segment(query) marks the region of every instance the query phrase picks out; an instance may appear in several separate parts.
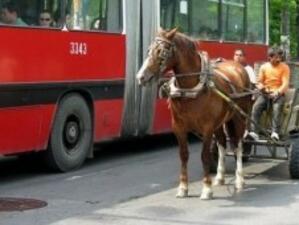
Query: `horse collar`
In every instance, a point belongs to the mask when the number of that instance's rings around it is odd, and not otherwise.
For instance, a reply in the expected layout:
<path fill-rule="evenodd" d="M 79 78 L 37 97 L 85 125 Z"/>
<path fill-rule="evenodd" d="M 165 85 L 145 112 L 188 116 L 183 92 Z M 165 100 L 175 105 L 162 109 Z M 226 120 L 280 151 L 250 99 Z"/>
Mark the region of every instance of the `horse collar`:
<path fill-rule="evenodd" d="M 205 52 L 198 52 L 198 54 L 201 60 L 201 71 L 197 75 L 201 75 L 198 83 L 195 87 L 191 88 L 181 88 L 177 86 L 176 77 L 172 77 L 162 89 L 165 90 L 165 91 L 170 98 L 178 98 L 182 97 L 189 98 L 196 98 L 199 94 L 200 92 L 204 90 L 204 88 L 208 86 L 208 77 L 210 73 L 210 66 L 209 57 L 207 53 Z"/>
<path fill-rule="evenodd" d="M 202 82 L 200 81 L 195 87 L 191 88 L 179 88 L 176 83 L 176 78 L 174 77 L 172 77 L 163 88 L 163 85 L 162 87 L 167 94 L 169 98 L 183 98 L 181 97 L 190 98 L 196 98 L 201 91 L 206 87 L 206 82 Z"/>

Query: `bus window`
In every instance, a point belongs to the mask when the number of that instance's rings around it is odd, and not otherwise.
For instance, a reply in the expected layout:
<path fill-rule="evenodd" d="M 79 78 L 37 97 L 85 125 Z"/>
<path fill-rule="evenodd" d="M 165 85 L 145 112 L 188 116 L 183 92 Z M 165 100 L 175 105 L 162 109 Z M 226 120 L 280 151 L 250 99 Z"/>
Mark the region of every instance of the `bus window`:
<path fill-rule="evenodd" d="M 161 0 L 161 26 L 166 29 L 170 29 L 174 27 L 178 27 L 183 32 L 195 37 L 199 37 L 203 39 L 219 39 L 218 11 L 219 13 L 219 0 Z"/>
<path fill-rule="evenodd" d="M 79 30 L 102 30 L 112 32 L 121 32 L 122 26 L 122 0 L 73 0 L 68 2 L 66 20 L 67 27 L 70 29 Z"/>
<path fill-rule="evenodd" d="M 23 21 L 26 26 L 40 26 L 40 14 L 43 12 L 47 12 L 47 13 L 51 19 L 50 27 L 55 27 L 59 25 L 59 21 L 61 20 L 61 14 L 60 16 L 61 11 L 60 9 L 62 4 L 60 0 L 46 0 L 42 1 L 38 0 L 19 0 L 17 1 L 12 1 L 12 2 L 14 6 L 17 10 L 17 15 L 20 20 Z M 6 25 L 20 25 L 22 24 L 5 23 L 1 17 L 1 22 Z M 1 8 L 7 1 L 2 0 L 1 3 Z M 41 19 L 49 19 L 44 17 Z"/>
<path fill-rule="evenodd" d="M 244 41 L 244 17 L 245 7 L 244 0 L 224 0 L 222 3 L 222 18 L 223 36 L 225 40 L 232 41 Z"/>
<path fill-rule="evenodd" d="M 161 9 L 160 13 L 161 17 L 161 26 L 166 29 L 171 29 L 175 27 L 179 28 L 181 32 L 189 33 L 188 15 L 189 13 L 189 1 L 185 0 L 161 0 Z"/>
<path fill-rule="evenodd" d="M 212 1 L 210 0 L 193 0 L 192 3 L 191 10 L 193 8 L 191 22 L 192 20 L 192 33 L 193 35 L 202 39 L 209 39 L 207 40 L 219 39 L 219 27 L 218 23 L 219 7 L 219 0 Z"/>
<path fill-rule="evenodd" d="M 265 1 L 257 0 L 249 0 L 251 1 L 247 1 L 247 29 L 247 40 L 248 42 L 257 43 L 264 43 L 265 41 L 265 17 L 266 19 L 264 8 Z"/>

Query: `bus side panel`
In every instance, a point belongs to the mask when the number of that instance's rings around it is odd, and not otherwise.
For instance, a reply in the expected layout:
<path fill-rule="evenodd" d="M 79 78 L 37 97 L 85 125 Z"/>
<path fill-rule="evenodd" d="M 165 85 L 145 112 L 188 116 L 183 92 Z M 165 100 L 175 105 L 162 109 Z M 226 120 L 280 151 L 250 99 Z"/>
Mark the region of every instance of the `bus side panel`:
<path fill-rule="evenodd" d="M 166 133 L 171 131 L 171 118 L 170 111 L 168 107 L 168 103 L 166 99 L 157 99 L 156 103 L 154 119 L 153 123 L 153 127 L 152 132 L 155 134 L 162 133 Z"/>
<path fill-rule="evenodd" d="M 0 109 L 0 122 L 1 126 L 0 133 L 0 144 L 1 154 L 11 154 L 21 152 L 25 150 L 29 150 L 36 149 L 39 138 L 42 114 L 40 112 L 40 106 L 26 106 L 24 107 L 12 108 Z"/>
<path fill-rule="evenodd" d="M 7 27 L 3 26 L 0 30 L 0 83 L 1 97 L 6 101 L 0 104 L 0 138 L 0 154 L 10 154 L 35 150 L 46 149 L 55 115 L 54 110 L 58 99 L 63 93 L 84 88 L 90 91 L 94 99 L 105 101 L 99 105 L 97 112 L 96 134 L 97 139 L 104 137 L 119 136 L 120 130 L 122 100 L 123 96 L 117 83 L 116 88 L 117 94 L 109 91 L 110 85 L 118 81 L 122 82 L 125 75 L 125 36 L 121 34 L 114 34 L 95 32 L 65 31 L 55 30 L 34 29 L 26 27 Z M 108 119 L 101 118 L 102 114 L 113 117 Z M 102 110 L 109 110 L 106 114 Z M 122 99 L 117 101 L 113 99 Z"/>
<path fill-rule="evenodd" d="M 120 136 L 121 123 L 123 106 L 123 100 L 121 99 L 117 99 L 113 100 L 109 100 L 97 101 L 95 103 L 95 111 L 94 109 L 95 115 L 95 120 L 94 124 L 95 128 L 95 132 L 94 137 L 95 137 L 95 141 L 98 142 L 102 140 L 109 139 Z"/>
<path fill-rule="evenodd" d="M 16 82 L 40 82 L 44 83 L 51 82 L 63 82 L 104 80 L 123 79 L 125 75 L 125 36 L 121 34 L 112 34 L 96 32 L 63 31 L 57 30 L 31 29 L 22 27 L 12 28 L 0 27 L 0 76 L 0 84 Z"/>
<path fill-rule="evenodd" d="M 233 55 L 235 50 L 239 48 L 244 50 L 246 54 L 246 58 L 249 64 L 253 66 L 255 62 L 259 62 L 264 61 L 267 59 L 267 51 L 268 47 L 265 45 L 237 43 L 227 43 L 212 41 L 200 41 L 200 44 L 198 41 L 198 49 L 201 50 L 207 51 L 211 59 L 212 58 L 216 58 L 221 57 L 227 59 L 233 59 Z"/>
<path fill-rule="evenodd" d="M 57 105 L 42 105 L 40 109 L 40 113 L 42 114 L 42 119 L 41 117 L 42 123 L 41 121 L 40 137 L 38 140 L 37 146 L 36 149 L 39 150 L 43 150 L 47 149 L 50 137 L 53 124 L 55 119 L 55 115 L 57 112 Z"/>
<path fill-rule="evenodd" d="M 54 113 L 55 107 L 54 105 L 41 105 L 39 106 L 29 106 L 0 109 L 0 125 L 1 123 L 0 136 L 1 136 L 0 143 L 1 154 L 14 154 L 27 151 L 46 149 L 47 147 L 49 135 Z"/>

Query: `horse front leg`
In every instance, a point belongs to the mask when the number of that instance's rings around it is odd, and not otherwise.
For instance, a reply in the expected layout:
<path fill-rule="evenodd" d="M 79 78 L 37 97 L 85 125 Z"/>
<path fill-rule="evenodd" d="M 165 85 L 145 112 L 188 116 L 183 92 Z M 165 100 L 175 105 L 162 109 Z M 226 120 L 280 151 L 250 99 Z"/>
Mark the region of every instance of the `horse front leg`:
<path fill-rule="evenodd" d="M 184 134 L 176 134 L 179 146 L 179 152 L 181 164 L 179 180 L 179 184 L 176 196 L 178 198 L 183 198 L 188 196 L 188 171 L 187 166 L 189 158 L 188 144 L 187 139 L 187 134 L 183 133 Z"/>
<path fill-rule="evenodd" d="M 224 185 L 225 183 L 225 157 L 227 144 L 226 141 L 226 136 L 224 132 L 224 127 L 222 126 L 219 130 L 215 132 L 215 136 L 217 141 L 218 153 L 218 160 L 217 173 L 215 178 L 214 183 L 215 186 Z"/>
<path fill-rule="evenodd" d="M 206 200 L 211 199 L 213 195 L 212 186 L 212 180 L 210 174 L 210 162 L 211 164 L 210 155 L 210 150 L 212 138 L 212 134 L 210 137 L 206 138 L 203 139 L 202 161 L 203 165 L 204 173 L 203 183 L 203 187 L 202 192 L 200 198 L 202 200 Z"/>
<path fill-rule="evenodd" d="M 243 172 L 243 163 L 242 158 L 243 152 L 242 141 L 239 141 L 238 145 L 236 149 L 236 176 L 235 187 L 238 192 L 243 190 L 245 184 Z"/>

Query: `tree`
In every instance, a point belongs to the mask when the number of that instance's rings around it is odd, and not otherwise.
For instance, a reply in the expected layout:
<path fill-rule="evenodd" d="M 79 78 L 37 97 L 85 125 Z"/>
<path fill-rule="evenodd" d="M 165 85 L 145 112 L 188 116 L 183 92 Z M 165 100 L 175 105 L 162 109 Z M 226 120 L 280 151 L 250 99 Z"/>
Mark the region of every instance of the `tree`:
<path fill-rule="evenodd" d="M 295 26 L 294 30 L 296 34 L 297 34 L 296 39 L 298 38 L 299 30 L 299 0 L 296 0 L 296 9 L 295 22 Z M 299 56 L 299 44 L 297 44 L 296 49 L 296 57 L 298 60 Z"/>
<path fill-rule="evenodd" d="M 299 0 L 287 0 L 289 1 L 281 0 L 271 0 L 270 3 L 270 45 L 284 45 L 284 47 L 288 48 L 291 56 L 293 59 L 294 57 L 298 58 L 299 54 L 299 47 L 297 41 L 298 36 L 299 32 Z"/>

